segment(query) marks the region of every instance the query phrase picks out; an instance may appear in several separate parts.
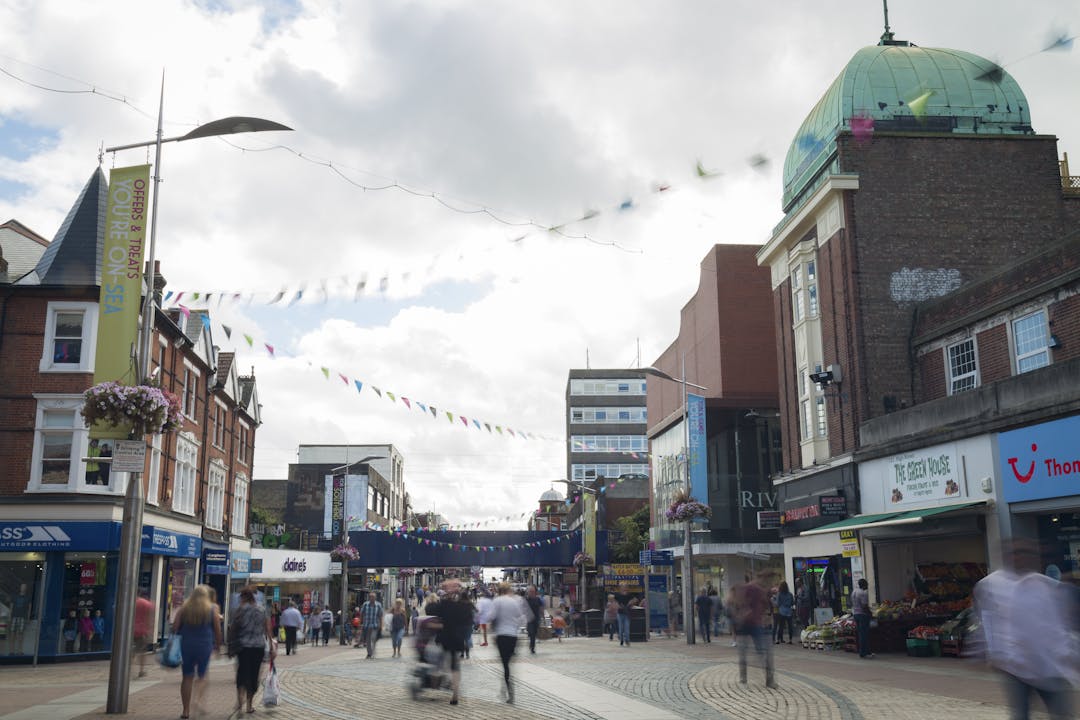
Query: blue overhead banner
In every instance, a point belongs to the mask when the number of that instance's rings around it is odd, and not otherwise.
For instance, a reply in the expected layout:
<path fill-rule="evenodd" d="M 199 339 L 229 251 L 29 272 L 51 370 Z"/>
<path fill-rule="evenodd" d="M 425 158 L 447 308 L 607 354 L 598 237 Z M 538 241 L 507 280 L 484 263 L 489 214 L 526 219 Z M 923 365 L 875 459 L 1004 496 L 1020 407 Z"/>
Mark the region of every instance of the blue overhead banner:
<path fill-rule="evenodd" d="M 204 541 L 202 556 L 202 566 L 204 574 L 215 575 L 230 575 L 230 557 L 228 548 L 210 544 Z"/>
<path fill-rule="evenodd" d="M 1012 502 L 1080 495 L 1080 415 L 1030 426 L 1000 434 L 998 443 L 999 453 L 999 470 L 1002 480 L 1003 495 L 1006 501 Z"/>
<path fill-rule="evenodd" d="M 114 522 L 71 522 L 39 521 L 17 522 L 5 521 L 0 523 L 0 551 L 43 551 L 116 550 L 119 546 L 121 524 Z"/>
<path fill-rule="evenodd" d="M 202 548 L 202 538 L 172 531 L 143 525 L 141 550 L 142 554 L 153 554 L 180 557 L 199 558 Z"/>
<path fill-rule="evenodd" d="M 354 531 L 349 533 L 351 544 L 359 550 L 360 558 L 352 563 L 357 566 L 404 567 L 426 568 L 475 566 L 490 567 L 572 567 L 574 555 L 581 550 L 581 537 L 579 533 L 568 533 L 561 531 L 410 531 L 406 533 L 396 533 L 384 531 Z M 606 563 L 607 531 L 597 531 L 597 564 Z M 536 547 L 525 547 L 533 543 Z"/>
<path fill-rule="evenodd" d="M 706 443 L 706 416 L 705 397 L 687 393 L 687 411 L 689 443 L 689 471 L 692 497 L 703 503 L 708 503 L 707 466 Z"/>

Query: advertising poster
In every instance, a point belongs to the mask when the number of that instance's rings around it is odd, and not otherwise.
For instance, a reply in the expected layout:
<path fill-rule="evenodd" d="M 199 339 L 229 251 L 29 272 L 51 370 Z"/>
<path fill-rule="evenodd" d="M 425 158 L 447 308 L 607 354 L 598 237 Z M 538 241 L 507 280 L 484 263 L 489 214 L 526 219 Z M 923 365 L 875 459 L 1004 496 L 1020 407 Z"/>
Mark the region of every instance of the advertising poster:
<path fill-rule="evenodd" d="M 706 456 L 706 418 L 705 397 L 687 393 L 687 419 L 689 426 L 689 461 L 691 488 L 691 493 L 693 497 L 702 502 L 707 502 L 708 494 Z"/>
<path fill-rule="evenodd" d="M 889 458 L 887 476 L 885 483 L 885 508 L 912 504 L 929 504 L 935 501 L 961 499 L 967 494 L 961 483 L 960 468 L 955 446 L 947 445 L 913 451 Z"/>
<path fill-rule="evenodd" d="M 335 538 L 340 537 L 342 521 L 346 522 L 348 532 L 363 530 L 367 517 L 368 475 L 326 475 L 325 480 L 324 532 L 329 533 Z"/>

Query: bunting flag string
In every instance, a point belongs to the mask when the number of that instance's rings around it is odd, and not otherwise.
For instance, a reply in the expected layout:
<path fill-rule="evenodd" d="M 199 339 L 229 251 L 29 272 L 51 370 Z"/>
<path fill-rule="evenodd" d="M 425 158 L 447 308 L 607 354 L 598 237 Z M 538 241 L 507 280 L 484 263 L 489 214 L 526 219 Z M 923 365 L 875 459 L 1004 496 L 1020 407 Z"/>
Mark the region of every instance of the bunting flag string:
<path fill-rule="evenodd" d="M 434 420 L 438 417 L 436 407 L 373 385 L 368 386 L 380 398 L 385 398 L 396 405 L 399 400 L 407 411 L 418 410 L 426 416 L 429 412 Z M 485 430 L 492 435 L 502 435 L 503 426 L 485 422 L 450 411 L 444 411 L 450 424 L 455 424 L 455 419 L 460 419 L 462 426 L 466 429 L 474 429 L 480 432 Z M 355 377 L 325 365 L 320 365 L 317 369 L 326 381 L 330 381 L 335 375 L 346 388 L 355 387 L 357 394 L 362 394 L 365 382 Z M 561 439 L 529 431 L 513 430 L 506 426 L 507 433 L 515 439 L 530 440 L 559 441 Z M 188 319 L 193 312 L 197 314 L 207 332 L 212 332 L 208 310 L 192 310 L 184 306 L 174 308 L 169 308 L 166 312 L 179 310 Z M 244 340 L 249 348 L 255 349 L 256 338 L 252 334 L 242 333 Z M 268 342 L 261 342 L 270 357 L 276 359 L 276 347 Z M 232 327 L 225 334 L 231 338 Z"/>
<path fill-rule="evenodd" d="M 576 541 L 580 538 L 580 531 L 567 532 L 557 536 L 545 539 L 515 544 L 497 545 L 469 545 L 444 541 L 427 537 L 423 537 L 407 531 L 398 529 L 389 529 L 388 532 L 394 537 L 404 541 L 411 541 L 417 544 L 431 547 L 444 548 L 454 551 L 467 552 L 501 552 L 525 549 L 534 549 L 568 541 L 572 538 Z"/>
<path fill-rule="evenodd" d="M 426 527 L 412 528 L 402 525 L 383 525 L 360 519 L 358 516 L 347 516 L 348 523 L 360 523 L 366 531 L 389 532 L 422 532 L 426 533 L 457 532 L 480 529 L 498 523 L 511 523 L 540 515 L 539 511 L 534 510 L 482 521 L 437 527 Z"/>

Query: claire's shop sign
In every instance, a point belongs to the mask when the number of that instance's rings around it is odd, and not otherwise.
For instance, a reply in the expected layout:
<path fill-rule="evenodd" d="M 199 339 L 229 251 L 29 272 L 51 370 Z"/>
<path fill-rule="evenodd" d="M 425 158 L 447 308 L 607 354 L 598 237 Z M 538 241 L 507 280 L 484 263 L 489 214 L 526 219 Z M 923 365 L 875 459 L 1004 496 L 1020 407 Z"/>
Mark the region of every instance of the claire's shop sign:
<path fill-rule="evenodd" d="M 282 572 L 301 573 L 306 573 L 308 568 L 306 560 L 298 560 L 294 558 L 286 558 L 282 565 Z"/>

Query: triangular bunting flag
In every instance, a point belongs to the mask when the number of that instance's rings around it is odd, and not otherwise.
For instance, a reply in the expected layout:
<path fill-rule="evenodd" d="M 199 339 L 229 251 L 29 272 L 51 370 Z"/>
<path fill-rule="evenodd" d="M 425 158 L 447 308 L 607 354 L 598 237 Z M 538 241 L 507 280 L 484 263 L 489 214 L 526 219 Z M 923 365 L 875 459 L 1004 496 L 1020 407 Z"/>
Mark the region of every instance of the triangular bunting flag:
<path fill-rule="evenodd" d="M 223 330 L 227 338 L 231 340 L 231 334 L 232 330 L 230 326 L 224 325 L 222 325 Z"/>
<path fill-rule="evenodd" d="M 188 308 L 183 305 L 179 305 L 180 312 L 184 315 L 185 319 L 190 317 L 190 312 L 189 308 Z"/>
<path fill-rule="evenodd" d="M 446 411 L 446 414 L 449 422 L 453 423 L 453 415 L 450 411 Z"/>
<path fill-rule="evenodd" d="M 403 404 L 405 404 L 407 408 L 411 409 L 411 404 L 408 398 L 403 396 L 402 395 L 402 400 Z"/>
<path fill-rule="evenodd" d="M 395 394 L 389 391 L 386 391 L 386 395 L 392 402 L 396 402 L 396 398 Z"/>
<path fill-rule="evenodd" d="M 328 380 L 330 371 L 328 367 L 323 366 L 319 368 L 327 381 Z"/>
<path fill-rule="evenodd" d="M 362 389 L 363 384 L 360 380 L 355 380 L 354 383 L 358 392 L 359 393 Z"/>
<path fill-rule="evenodd" d="M 249 346 L 249 347 L 253 347 L 253 337 L 247 334 L 244 334 L 243 336 Z"/>
<path fill-rule="evenodd" d="M 273 348 L 275 347 L 270 344 L 266 343 L 264 343 L 265 347 L 270 355 L 273 357 L 275 353 L 275 349 Z"/>
<path fill-rule="evenodd" d="M 339 377 L 343 382 L 344 384 L 348 385 L 349 381 L 348 377 L 343 374 L 339 373 Z"/>
<path fill-rule="evenodd" d="M 374 386 L 372 386 L 372 389 L 381 399 L 382 395 L 382 391 L 378 388 Z"/>

